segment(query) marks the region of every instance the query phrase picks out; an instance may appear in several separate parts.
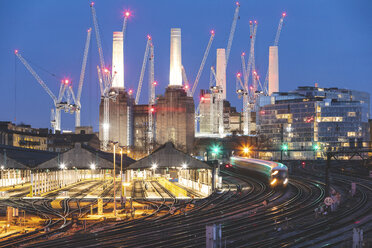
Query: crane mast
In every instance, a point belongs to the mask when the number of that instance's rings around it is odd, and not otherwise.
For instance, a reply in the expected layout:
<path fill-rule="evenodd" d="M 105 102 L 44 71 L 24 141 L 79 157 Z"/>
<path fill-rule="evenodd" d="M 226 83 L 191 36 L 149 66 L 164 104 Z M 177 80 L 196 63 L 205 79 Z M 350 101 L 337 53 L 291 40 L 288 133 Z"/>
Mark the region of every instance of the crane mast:
<path fill-rule="evenodd" d="M 128 11 L 127 10 L 124 14 L 123 26 L 122 27 L 123 38 L 123 42 L 124 42 L 126 29 L 127 25 L 128 19 L 131 15 L 132 14 Z"/>
<path fill-rule="evenodd" d="M 149 154 L 152 150 L 154 145 L 155 134 L 154 115 L 155 109 L 154 111 L 155 99 L 155 87 L 157 83 L 154 79 L 154 47 L 151 40 L 150 39 L 151 44 L 150 45 L 150 56 L 149 61 L 150 59 L 149 80 L 149 96 L 148 115 L 148 119 L 149 123 L 148 130 L 148 143 L 147 141 L 148 147 L 148 152 Z"/>
<path fill-rule="evenodd" d="M 115 90 L 111 90 L 112 83 L 117 73 L 110 74 L 110 72 L 105 66 L 103 53 L 100 35 L 98 23 L 97 18 L 96 12 L 93 1 L 90 5 L 92 14 L 95 33 L 97 44 L 100 62 L 100 66 L 101 67 L 97 66 L 97 70 L 99 81 L 100 88 L 101 92 L 101 100 L 103 97 L 104 105 L 103 111 L 104 113 L 104 118 L 102 126 L 103 134 L 102 148 L 104 151 L 108 150 L 109 136 L 109 103 L 110 99 L 115 100 L 117 96 L 117 92 Z"/>
<path fill-rule="evenodd" d="M 211 35 L 206 49 L 204 53 L 202 61 L 200 66 L 195 80 L 190 94 L 189 96 L 193 96 L 195 92 L 197 86 L 201 76 L 203 69 L 211 47 L 215 34 L 214 30 L 212 30 L 211 33 Z"/>
<path fill-rule="evenodd" d="M 87 60 L 89 49 L 91 37 L 91 28 L 89 28 L 87 32 L 87 36 L 85 46 L 84 52 L 83 59 L 80 76 L 79 81 L 78 89 L 77 94 L 75 99 L 73 92 L 72 93 L 73 98 L 76 105 L 75 116 L 75 127 L 79 127 L 81 125 L 80 116 L 81 104 L 80 100 L 81 98 L 82 90 L 84 79 Z"/>
<path fill-rule="evenodd" d="M 142 66 L 139 80 L 138 87 L 135 100 L 135 104 L 138 104 L 139 102 L 141 92 L 144 76 L 145 71 L 147 63 L 150 48 L 152 40 L 150 35 L 147 36 L 147 41 L 146 45 L 145 54 L 144 54 Z"/>
<path fill-rule="evenodd" d="M 99 29 L 96 13 L 94 6 L 94 5 L 93 1 L 90 5 L 92 14 L 94 27 L 96 38 L 97 45 L 98 49 L 100 63 L 101 69 L 105 68 L 104 58 L 103 53 L 101 41 Z"/>
<path fill-rule="evenodd" d="M 226 52 L 226 66 L 227 66 L 229 59 L 231 49 L 234 35 L 238 18 L 239 16 L 239 12 L 240 6 L 239 2 L 236 2 L 236 6 L 234 14 L 233 21 L 231 26 L 230 33 L 227 45 Z"/>

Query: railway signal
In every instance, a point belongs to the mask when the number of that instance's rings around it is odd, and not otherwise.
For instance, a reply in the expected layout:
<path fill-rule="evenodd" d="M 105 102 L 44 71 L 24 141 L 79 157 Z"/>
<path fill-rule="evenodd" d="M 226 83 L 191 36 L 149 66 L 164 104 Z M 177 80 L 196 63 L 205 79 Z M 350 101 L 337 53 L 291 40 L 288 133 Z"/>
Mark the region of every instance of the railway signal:
<path fill-rule="evenodd" d="M 319 146 L 318 144 L 314 144 L 313 147 L 313 148 L 314 151 L 318 151 L 320 147 Z"/>
<path fill-rule="evenodd" d="M 288 144 L 284 143 L 283 145 L 282 143 L 281 150 L 284 151 L 288 151 Z"/>

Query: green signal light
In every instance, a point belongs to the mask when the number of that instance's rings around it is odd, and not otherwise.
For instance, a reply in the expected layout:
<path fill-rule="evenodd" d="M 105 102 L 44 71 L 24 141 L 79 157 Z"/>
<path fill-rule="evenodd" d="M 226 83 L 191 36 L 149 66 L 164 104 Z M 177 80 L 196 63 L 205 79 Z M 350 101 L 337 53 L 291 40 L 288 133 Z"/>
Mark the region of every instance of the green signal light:
<path fill-rule="evenodd" d="M 319 150 L 319 145 L 315 144 L 314 146 L 313 144 L 313 150 L 315 150 L 315 151 Z"/>
<path fill-rule="evenodd" d="M 218 154 L 219 154 L 221 150 L 220 147 L 216 146 L 213 146 L 211 150 L 212 150 L 213 153 Z"/>
<path fill-rule="evenodd" d="M 288 149 L 288 145 L 286 144 L 282 144 L 282 147 L 281 147 L 283 151 L 287 151 Z"/>

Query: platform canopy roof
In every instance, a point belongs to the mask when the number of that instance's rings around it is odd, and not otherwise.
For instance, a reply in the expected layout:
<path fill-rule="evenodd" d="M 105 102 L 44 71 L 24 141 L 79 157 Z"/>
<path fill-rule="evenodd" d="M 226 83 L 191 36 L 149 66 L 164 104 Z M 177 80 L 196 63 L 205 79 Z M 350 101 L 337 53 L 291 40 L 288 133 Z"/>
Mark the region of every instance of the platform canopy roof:
<path fill-rule="evenodd" d="M 97 169 L 113 169 L 113 154 L 100 151 L 86 145 L 82 145 L 76 142 L 75 147 L 65 152 L 60 154 L 56 157 L 41 164 L 36 168 L 41 169 L 59 169 L 61 163 L 69 169 L 75 168 L 78 169 L 90 169 L 91 164 L 94 164 Z M 123 166 L 124 168 L 136 161 L 123 154 Z M 119 170 L 120 168 L 120 154 L 116 154 L 116 169 Z"/>
<path fill-rule="evenodd" d="M 201 161 L 196 159 L 189 155 L 181 151 L 176 149 L 172 142 L 168 142 L 162 146 L 146 157 L 145 157 L 130 165 L 127 169 L 140 169 L 153 168 L 154 164 L 155 164 L 157 168 L 185 167 L 189 169 L 212 169 L 209 165 Z"/>
<path fill-rule="evenodd" d="M 58 156 L 58 153 L 54 152 L 44 151 L 32 149 L 16 147 L 10 146 L 0 145 L 0 164 L 6 168 L 17 169 L 25 169 L 34 168 L 39 165 L 54 158 Z"/>

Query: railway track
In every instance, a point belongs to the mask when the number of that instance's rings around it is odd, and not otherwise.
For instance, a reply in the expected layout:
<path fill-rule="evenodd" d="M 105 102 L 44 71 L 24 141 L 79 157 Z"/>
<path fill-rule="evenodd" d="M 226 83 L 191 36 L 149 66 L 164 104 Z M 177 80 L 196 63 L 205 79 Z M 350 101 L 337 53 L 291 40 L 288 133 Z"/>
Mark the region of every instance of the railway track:
<path fill-rule="evenodd" d="M 223 242 L 228 247 L 318 247 L 326 245 L 330 247 L 336 247 L 351 238 L 346 233 L 355 225 L 355 220 L 366 218 L 371 215 L 370 206 L 366 205 L 372 197 L 372 182 L 364 179 L 363 186 L 358 187 L 357 197 L 348 208 L 317 220 L 307 217 L 315 215 L 313 211 L 323 199 L 325 194 L 324 185 L 316 176 L 291 176 L 287 190 L 273 190 L 257 179 L 241 172 L 228 171 L 224 173 L 224 179 L 227 190 L 220 194 L 215 193 L 205 199 L 182 202 L 175 202 L 171 205 L 165 201 L 165 192 L 158 192 L 164 198 L 160 201 L 139 201 L 158 207 L 152 214 L 141 218 L 117 223 L 98 232 L 93 232 L 89 234 L 78 234 L 65 238 L 61 238 L 37 243 L 38 247 L 62 246 L 67 247 L 168 247 L 205 247 L 205 225 L 209 223 L 221 223 Z M 333 175 L 332 181 L 338 189 L 346 190 L 345 185 L 349 185 L 355 178 Z M 170 214 L 156 215 L 161 210 L 170 210 L 170 206 L 174 206 L 177 210 L 175 215 Z M 194 204 L 193 208 L 186 212 L 179 211 L 188 204 Z M 369 224 L 366 220 L 359 225 L 368 231 Z M 274 230 L 286 225 L 293 227 L 279 232 Z M 261 203 L 265 200 L 269 202 L 266 207 Z M 244 189 L 242 191 L 232 190 L 238 188 Z M 344 235 L 345 239 L 340 239 L 339 235 Z M 160 191 L 156 184 L 155 188 Z"/>
<path fill-rule="evenodd" d="M 55 192 L 48 194 L 49 198 L 38 199 L 33 200 L 27 199 L 9 199 L 1 204 L 20 208 L 24 210 L 28 213 L 31 213 L 37 215 L 46 220 L 43 227 L 31 232 L 13 237 L 8 237 L 6 240 L 0 241 L 0 247 L 16 247 L 37 241 L 42 238 L 49 237 L 65 231 L 72 225 L 72 221 L 67 219 L 75 212 L 79 212 L 79 217 L 83 215 L 88 211 L 89 211 L 90 205 L 97 203 L 95 201 L 83 207 L 80 206 L 80 202 L 90 191 L 102 183 L 101 182 L 97 182 L 72 196 L 75 198 L 69 198 L 63 199 L 60 203 L 61 207 L 60 211 L 53 208 L 50 203 L 54 199 L 49 199 L 59 194 Z M 71 210 L 70 205 L 70 201 L 77 201 L 77 209 Z M 110 186 L 102 193 L 102 197 L 107 195 L 111 188 Z"/>

